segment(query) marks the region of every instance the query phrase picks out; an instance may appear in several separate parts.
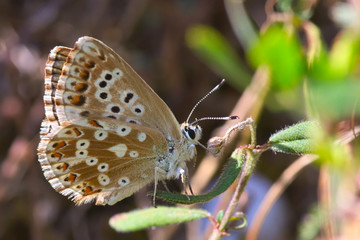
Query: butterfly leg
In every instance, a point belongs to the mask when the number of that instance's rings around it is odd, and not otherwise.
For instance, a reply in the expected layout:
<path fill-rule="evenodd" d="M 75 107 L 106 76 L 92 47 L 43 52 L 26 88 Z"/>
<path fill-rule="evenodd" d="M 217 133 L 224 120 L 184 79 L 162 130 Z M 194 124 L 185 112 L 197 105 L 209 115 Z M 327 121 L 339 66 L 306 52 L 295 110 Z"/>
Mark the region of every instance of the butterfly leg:
<path fill-rule="evenodd" d="M 194 195 L 191 185 L 189 180 L 187 177 L 188 180 L 187 180 L 189 188 L 191 195 Z"/>
<path fill-rule="evenodd" d="M 184 172 L 184 179 L 186 184 L 189 188 L 191 195 L 194 195 L 190 182 L 189 173 L 188 174 L 188 169 L 185 165 Z"/>
<path fill-rule="evenodd" d="M 163 180 L 161 181 L 163 185 L 167 192 L 171 192 L 170 191 L 165 181 Z"/>
<path fill-rule="evenodd" d="M 159 169 L 159 167 L 155 167 L 154 172 L 154 188 L 153 201 L 153 205 L 156 209 L 156 200 L 155 202 L 156 198 L 157 187 L 158 181 L 158 173 L 157 173 Z"/>
<path fill-rule="evenodd" d="M 188 171 L 186 167 L 184 168 L 179 167 L 178 170 L 178 175 L 180 175 L 181 181 L 183 184 L 183 186 L 185 194 L 189 201 L 190 201 L 190 197 L 188 196 L 187 187 L 188 185 L 189 187 L 189 188 L 191 195 L 194 195 L 191 187 L 188 175 Z"/>

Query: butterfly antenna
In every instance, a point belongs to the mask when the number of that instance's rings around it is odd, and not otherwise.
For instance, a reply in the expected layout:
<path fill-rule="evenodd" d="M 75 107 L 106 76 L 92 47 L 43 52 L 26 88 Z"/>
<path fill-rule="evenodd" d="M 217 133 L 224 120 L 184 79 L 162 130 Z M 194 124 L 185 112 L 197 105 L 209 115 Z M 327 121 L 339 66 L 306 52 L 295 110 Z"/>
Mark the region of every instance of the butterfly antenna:
<path fill-rule="evenodd" d="M 226 117 L 204 117 L 199 119 L 195 119 L 195 121 L 194 121 L 189 125 L 193 125 L 201 121 L 208 120 L 225 120 L 223 121 L 232 120 L 239 119 L 239 117 L 237 116 L 230 116 Z"/>
<path fill-rule="evenodd" d="M 217 90 L 225 83 L 225 79 L 221 79 L 223 80 L 217 85 L 209 92 L 202 98 L 198 101 L 192 109 L 186 121 L 186 123 L 188 123 L 191 116 L 198 105 L 211 94 Z"/>

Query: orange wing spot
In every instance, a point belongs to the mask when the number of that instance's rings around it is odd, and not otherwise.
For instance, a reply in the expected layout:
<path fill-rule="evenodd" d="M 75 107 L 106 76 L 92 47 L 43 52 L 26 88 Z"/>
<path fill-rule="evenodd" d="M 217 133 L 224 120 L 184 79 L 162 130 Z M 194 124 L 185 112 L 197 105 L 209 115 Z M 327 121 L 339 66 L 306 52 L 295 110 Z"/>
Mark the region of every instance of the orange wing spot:
<path fill-rule="evenodd" d="M 87 90 L 88 86 L 87 84 L 83 83 L 78 83 L 77 85 L 76 83 L 75 90 L 79 92 L 83 92 Z"/>
<path fill-rule="evenodd" d="M 81 95 L 77 95 L 73 96 L 71 100 L 71 104 L 78 106 L 82 106 L 85 102 L 86 99 L 85 96 Z"/>
<path fill-rule="evenodd" d="M 90 194 L 93 190 L 94 189 L 90 186 L 86 186 L 84 190 L 84 194 Z"/>
<path fill-rule="evenodd" d="M 55 99 L 55 105 L 58 106 L 62 104 L 61 100 L 59 99 Z"/>
<path fill-rule="evenodd" d="M 90 71 L 82 70 L 79 75 L 80 78 L 86 81 L 87 80 L 88 80 L 90 75 L 89 72 Z"/>
<path fill-rule="evenodd" d="M 67 76 L 68 75 L 68 71 L 67 70 L 63 68 L 61 72 L 61 75 Z M 67 58 L 67 63 L 72 63 L 68 61 L 71 59 L 70 58 L 68 60 Z M 57 85 L 57 87 L 60 87 L 60 85 Z"/>
<path fill-rule="evenodd" d="M 73 184 L 77 177 L 78 176 L 72 173 L 70 173 L 68 177 L 65 178 L 65 181 L 70 181 L 71 184 Z"/>
<path fill-rule="evenodd" d="M 83 191 L 84 195 L 88 195 L 100 192 L 101 191 L 100 189 L 96 190 L 92 190 L 94 189 L 90 186 L 86 186 L 83 190 L 82 193 Z"/>
<path fill-rule="evenodd" d="M 66 142 L 64 141 L 59 141 L 61 142 L 57 142 L 52 145 L 53 148 L 55 149 L 59 149 L 65 146 L 66 146 Z"/>
<path fill-rule="evenodd" d="M 71 130 L 67 130 L 64 134 L 69 135 L 71 135 L 72 131 L 71 133 Z"/>
<path fill-rule="evenodd" d="M 76 128 L 73 128 L 73 130 L 76 135 L 76 136 L 80 136 L 82 134 L 81 131 Z"/>
<path fill-rule="evenodd" d="M 99 124 L 96 120 L 90 120 L 88 123 L 93 126 L 96 127 L 104 128 L 103 127 L 103 126 Z"/>
<path fill-rule="evenodd" d="M 51 154 L 52 159 L 53 158 L 57 158 L 57 160 L 60 160 L 62 156 L 62 154 L 58 152 L 55 152 Z"/>
<path fill-rule="evenodd" d="M 69 166 L 69 164 L 65 163 L 63 163 L 63 165 L 61 167 L 64 172 Z"/>
<path fill-rule="evenodd" d="M 91 68 L 95 67 L 95 62 L 90 60 L 88 61 L 84 64 L 86 66 L 84 67 Z"/>

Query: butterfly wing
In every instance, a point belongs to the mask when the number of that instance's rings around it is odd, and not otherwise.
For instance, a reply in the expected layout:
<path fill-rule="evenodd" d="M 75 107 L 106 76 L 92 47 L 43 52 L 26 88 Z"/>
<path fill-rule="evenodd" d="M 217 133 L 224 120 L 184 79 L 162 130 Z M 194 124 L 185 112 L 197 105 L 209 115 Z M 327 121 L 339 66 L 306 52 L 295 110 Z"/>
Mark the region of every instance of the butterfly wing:
<path fill-rule="evenodd" d="M 129 196 L 147 184 L 154 181 L 154 174 L 156 161 L 161 160 L 160 156 L 166 151 L 168 146 L 167 141 L 161 132 L 156 129 L 125 122 L 121 123 L 117 120 L 105 118 L 101 119 L 88 118 L 79 120 L 65 127 L 56 127 L 53 132 L 42 138 L 39 148 L 39 160 L 46 178 L 55 190 L 70 198 L 78 204 L 86 203 L 96 198 L 96 205 L 113 204 Z"/>
<path fill-rule="evenodd" d="M 45 70 L 45 92 L 44 99 L 46 116 L 42 124 L 41 139 L 38 149 L 39 160 L 46 178 L 57 191 L 71 198 L 78 204 L 96 199 L 97 204 L 112 204 L 130 195 L 148 183 L 153 182 L 156 161 L 168 152 L 169 140 L 179 141 L 181 137 L 179 125 L 169 108 L 158 96 L 136 73 L 130 66 L 111 49 L 101 42 L 91 37 L 83 37 L 78 39 L 73 49 L 65 47 L 55 47 L 49 55 Z M 159 176 L 160 181 L 164 176 Z"/>
<path fill-rule="evenodd" d="M 181 134 L 179 124 L 171 111 L 163 101 L 129 65 L 117 54 L 110 48 L 100 41 L 90 37 L 83 37 L 78 39 L 73 49 L 62 47 L 55 47 L 51 52 L 46 66 L 45 77 L 45 94 L 44 98 L 46 113 L 46 118 L 43 125 L 46 131 L 50 128 L 60 125 L 70 123 L 82 117 L 101 116 L 113 118 L 123 121 L 131 122 L 158 129 L 167 139 L 178 140 L 181 138 Z"/>

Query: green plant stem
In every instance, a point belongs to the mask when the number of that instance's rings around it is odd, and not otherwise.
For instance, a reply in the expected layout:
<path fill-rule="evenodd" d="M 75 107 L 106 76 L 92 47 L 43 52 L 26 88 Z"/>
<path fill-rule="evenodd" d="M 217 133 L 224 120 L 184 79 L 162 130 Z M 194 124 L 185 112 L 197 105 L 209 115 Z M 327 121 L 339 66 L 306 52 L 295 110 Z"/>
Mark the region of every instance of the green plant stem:
<path fill-rule="evenodd" d="M 250 118 L 243 122 L 249 126 L 251 134 L 251 145 L 247 148 L 239 148 L 235 150 L 233 156 L 237 158 L 237 159 L 241 158 L 242 162 L 242 168 L 240 176 L 234 193 L 227 209 L 226 210 L 218 228 L 214 229 L 209 239 L 213 240 L 217 240 L 222 238 L 226 229 L 228 223 L 233 215 L 235 211 L 240 198 L 244 190 L 253 171 L 257 161 L 262 152 L 254 151 L 256 144 L 256 127 L 254 121 Z"/>
<path fill-rule="evenodd" d="M 248 118 L 252 120 L 248 123 L 250 129 L 251 139 L 251 144 L 250 149 L 254 150 L 256 147 L 256 140 L 257 142 L 256 133 L 256 125 L 252 118 Z"/>
<path fill-rule="evenodd" d="M 228 223 L 230 219 L 234 213 L 240 198 L 244 190 L 253 171 L 260 154 L 254 154 L 251 150 L 247 149 L 238 149 L 235 151 L 239 151 L 244 161 L 243 164 L 243 168 L 234 193 L 228 207 L 225 212 L 224 216 L 220 223 L 219 227 L 213 231 L 209 239 L 212 240 L 218 240 L 222 238 L 226 229 Z"/>
<path fill-rule="evenodd" d="M 258 40 L 258 35 L 257 31 L 252 23 L 250 18 L 245 9 L 244 4 L 244 0 L 225 0 L 225 8 L 229 18 L 231 25 L 236 36 L 239 41 L 242 45 L 246 51 L 250 48 L 252 44 Z"/>

